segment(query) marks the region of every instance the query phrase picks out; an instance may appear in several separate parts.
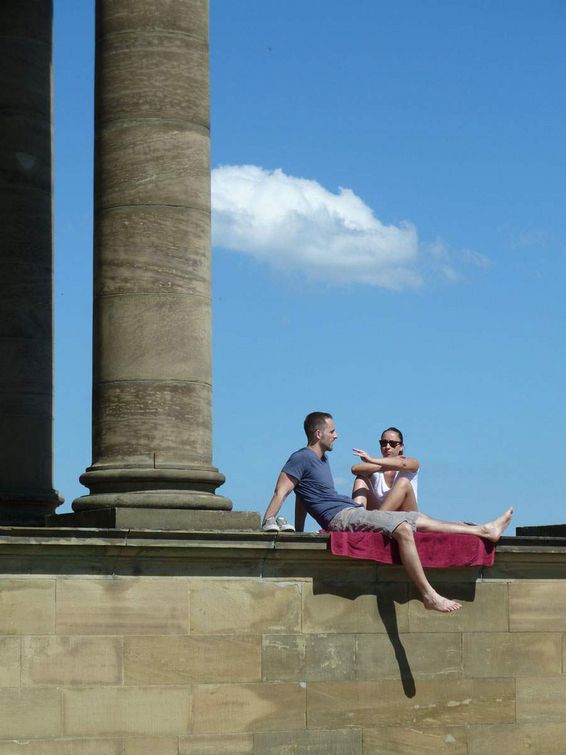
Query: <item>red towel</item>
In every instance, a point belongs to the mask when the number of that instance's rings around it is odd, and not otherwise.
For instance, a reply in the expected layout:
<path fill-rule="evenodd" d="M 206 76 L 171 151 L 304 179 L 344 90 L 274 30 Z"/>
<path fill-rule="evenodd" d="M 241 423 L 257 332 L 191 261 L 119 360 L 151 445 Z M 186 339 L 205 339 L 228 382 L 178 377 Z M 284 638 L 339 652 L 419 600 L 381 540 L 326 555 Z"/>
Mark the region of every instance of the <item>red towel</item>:
<path fill-rule="evenodd" d="M 475 535 L 431 533 L 416 532 L 415 541 L 423 566 L 429 568 L 436 568 L 493 565 L 495 558 L 495 545 Z M 388 564 L 400 564 L 398 548 L 394 541 L 380 533 L 372 532 L 330 532 L 331 552 L 335 555 L 375 561 Z"/>

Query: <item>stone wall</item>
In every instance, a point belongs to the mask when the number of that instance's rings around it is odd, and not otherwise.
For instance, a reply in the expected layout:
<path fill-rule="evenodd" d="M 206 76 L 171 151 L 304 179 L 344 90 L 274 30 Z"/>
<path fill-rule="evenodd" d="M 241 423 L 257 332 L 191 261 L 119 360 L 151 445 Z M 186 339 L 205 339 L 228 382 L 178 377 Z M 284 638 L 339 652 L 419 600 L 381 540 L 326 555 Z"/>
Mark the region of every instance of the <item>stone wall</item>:
<path fill-rule="evenodd" d="M 566 737 L 566 677 L 563 673 L 566 624 L 565 548 L 500 545 L 495 568 L 442 571 L 433 576 L 446 594 L 464 601 L 463 611 L 449 616 L 425 612 L 399 568 L 338 559 L 328 554 L 325 537 L 210 534 L 63 532 L 3 530 L 0 541 L 0 755 L 174 755 L 258 753 L 288 754 L 447 753 L 486 755 L 505 749 L 514 753 L 564 753 Z"/>

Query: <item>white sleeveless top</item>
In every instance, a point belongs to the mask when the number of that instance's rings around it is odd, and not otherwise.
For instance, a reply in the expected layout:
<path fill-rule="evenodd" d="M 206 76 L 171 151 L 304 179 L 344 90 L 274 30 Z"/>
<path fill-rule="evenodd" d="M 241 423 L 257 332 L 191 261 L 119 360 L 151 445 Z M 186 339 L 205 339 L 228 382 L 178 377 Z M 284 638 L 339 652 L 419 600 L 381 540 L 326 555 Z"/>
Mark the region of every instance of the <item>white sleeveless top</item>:
<path fill-rule="evenodd" d="M 386 483 L 383 472 L 374 472 L 367 480 L 369 486 L 374 496 L 378 506 L 380 508 L 391 489 Z M 393 483 L 400 477 L 406 478 L 410 481 L 413 488 L 416 500 L 418 500 L 417 496 L 418 480 L 418 469 L 416 472 L 406 471 L 400 471 L 396 472 Z"/>

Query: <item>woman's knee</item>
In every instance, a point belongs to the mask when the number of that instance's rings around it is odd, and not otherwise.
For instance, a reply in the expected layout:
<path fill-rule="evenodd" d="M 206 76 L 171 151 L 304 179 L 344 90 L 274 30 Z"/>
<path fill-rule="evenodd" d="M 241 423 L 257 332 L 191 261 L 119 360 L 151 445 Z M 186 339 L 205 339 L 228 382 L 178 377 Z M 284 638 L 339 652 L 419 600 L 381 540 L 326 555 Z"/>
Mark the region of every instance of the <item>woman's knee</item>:
<path fill-rule="evenodd" d="M 397 488 L 405 492 L 412 490 L 412 486 L 410 481 L 405 477 L 398 477 L 393 486 L 395 488 Z"/>

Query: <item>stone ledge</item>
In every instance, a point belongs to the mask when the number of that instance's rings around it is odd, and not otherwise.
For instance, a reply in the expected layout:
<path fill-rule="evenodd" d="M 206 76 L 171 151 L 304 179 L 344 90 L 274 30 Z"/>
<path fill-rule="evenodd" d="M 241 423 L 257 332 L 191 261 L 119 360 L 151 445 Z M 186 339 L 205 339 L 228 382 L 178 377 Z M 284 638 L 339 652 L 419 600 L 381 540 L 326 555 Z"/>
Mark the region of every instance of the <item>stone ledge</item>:
<path fill-rule="evenodd" d="M 296 578 L 342 574 L 377 579 L 381 582 L 404 580 L 404 574 L 400 567 L 334 556 L 329 552 L 329 535 L 318 533 L 267 533 L 260 531 L 210 531 L 128 530 L 88 528 L 0 527 L 0 572 L 7 574 L 111 574 L 159 576 L 166 575 L 283 577 Z M 566 538 L 520 538 L 506 537 L 497 545 L 495 566 L 429 570 L 435 581 L 469 581 L 525 578 L 529 579 L 563 579 L 566 560 Z"/>

